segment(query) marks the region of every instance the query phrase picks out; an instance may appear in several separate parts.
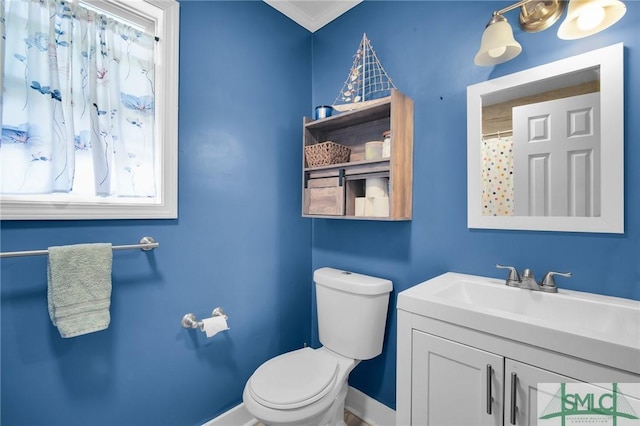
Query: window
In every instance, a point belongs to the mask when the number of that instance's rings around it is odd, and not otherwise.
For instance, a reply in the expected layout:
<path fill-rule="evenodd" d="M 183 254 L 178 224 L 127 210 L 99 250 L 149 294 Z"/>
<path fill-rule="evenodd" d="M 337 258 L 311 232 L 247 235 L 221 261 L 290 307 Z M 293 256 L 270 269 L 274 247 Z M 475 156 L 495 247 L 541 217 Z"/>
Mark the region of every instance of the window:
<path fill-rule="evenodd" d="M 91 0 L 71 2 L 60 0 L 5 1 L 0 9 L 0 23 L 3 36 L 0 52 L 3 69 L 0 80 L 4 89 L 0 111 L 2 134 L 0 149 L 0 219 L 93 219 L 142 218 L 177 218 L 178 3 L 174 0 Z"/>

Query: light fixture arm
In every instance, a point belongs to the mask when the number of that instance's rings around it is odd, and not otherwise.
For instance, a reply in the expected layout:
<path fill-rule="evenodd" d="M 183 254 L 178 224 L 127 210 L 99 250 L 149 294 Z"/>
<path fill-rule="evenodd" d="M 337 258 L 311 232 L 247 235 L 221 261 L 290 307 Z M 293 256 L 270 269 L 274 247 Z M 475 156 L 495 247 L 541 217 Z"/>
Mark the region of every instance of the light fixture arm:
<path fill-rule="evenodd" d="M 498 15 L 503 15 L 503 14 L 522 6 L 532 1 L 533 0 L 521 0 L 511 5 L 497 11 L 493 11 L 493 16 Z"/>

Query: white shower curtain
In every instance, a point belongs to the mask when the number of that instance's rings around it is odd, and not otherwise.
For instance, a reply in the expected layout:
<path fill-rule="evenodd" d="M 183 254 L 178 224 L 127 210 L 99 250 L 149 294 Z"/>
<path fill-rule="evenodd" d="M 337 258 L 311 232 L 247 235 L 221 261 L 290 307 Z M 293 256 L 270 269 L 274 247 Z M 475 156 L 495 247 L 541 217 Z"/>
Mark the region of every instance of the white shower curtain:
<path fill-rule="evenodd" d="M 130 26 L 77 4 L 58 0 L 2 0 L 5 27 L 4 42 L 4 95 L 2 113 L 2 135 L 0 149 L 0 194 L 46 194 L 60 192 L 83 196 L 155 197 L 154 165 L 154 37 Z"/>
<path fill-rule="evenodd" d="M 510 216 L 514 214 L 513 164 L 513 136 L 502 136 L 482 140 L 482 159 L 482 214 L 486 216 Z"/>

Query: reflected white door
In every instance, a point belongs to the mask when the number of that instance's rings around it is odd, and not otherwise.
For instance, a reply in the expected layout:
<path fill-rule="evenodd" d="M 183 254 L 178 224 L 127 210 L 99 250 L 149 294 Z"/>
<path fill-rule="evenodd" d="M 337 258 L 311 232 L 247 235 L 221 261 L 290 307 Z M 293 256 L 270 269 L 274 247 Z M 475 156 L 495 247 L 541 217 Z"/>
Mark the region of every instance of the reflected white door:
<path fill-rule="evenodd" d="M 572 97 L 521 106 L 513 108 L 514 170 L 514 212 L 516 216 L 559 216 L 582 217 L 600 216 L 600 93 L 590 93 Z"/>

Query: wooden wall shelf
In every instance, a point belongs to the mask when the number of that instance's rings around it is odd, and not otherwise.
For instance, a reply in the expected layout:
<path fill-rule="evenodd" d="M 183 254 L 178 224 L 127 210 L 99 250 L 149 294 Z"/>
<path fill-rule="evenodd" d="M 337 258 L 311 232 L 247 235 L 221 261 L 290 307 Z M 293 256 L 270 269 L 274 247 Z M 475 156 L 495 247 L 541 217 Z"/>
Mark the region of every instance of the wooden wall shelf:
<path fill-rule="evenodd" d="M 413 100 L 393 88 L 390 96 L 382 99 L 378 103 L 315 121 L 305 116 L 303 123 L 303 153 L 306 146 L 327 141 L 331 141 L 351 148 L 350 162 L 316 167 L 307 167 L 306 161 L 303 157 L 302 177 L 303 197 L 302 213 L 304 217 L 379 220 L 410 220 L 412 216 L 413 124 Z M 356 213 L 356 199 L 365 197 L 366 179 L 379 178 L 387 179 L 388 185 L 388 215 L 363 215 L 361 210 Z M 391 130 L 390 157 L 372 160 L 365 159 L 365 144 L 370 141 L 383 141 L 382 133 Z"/>

